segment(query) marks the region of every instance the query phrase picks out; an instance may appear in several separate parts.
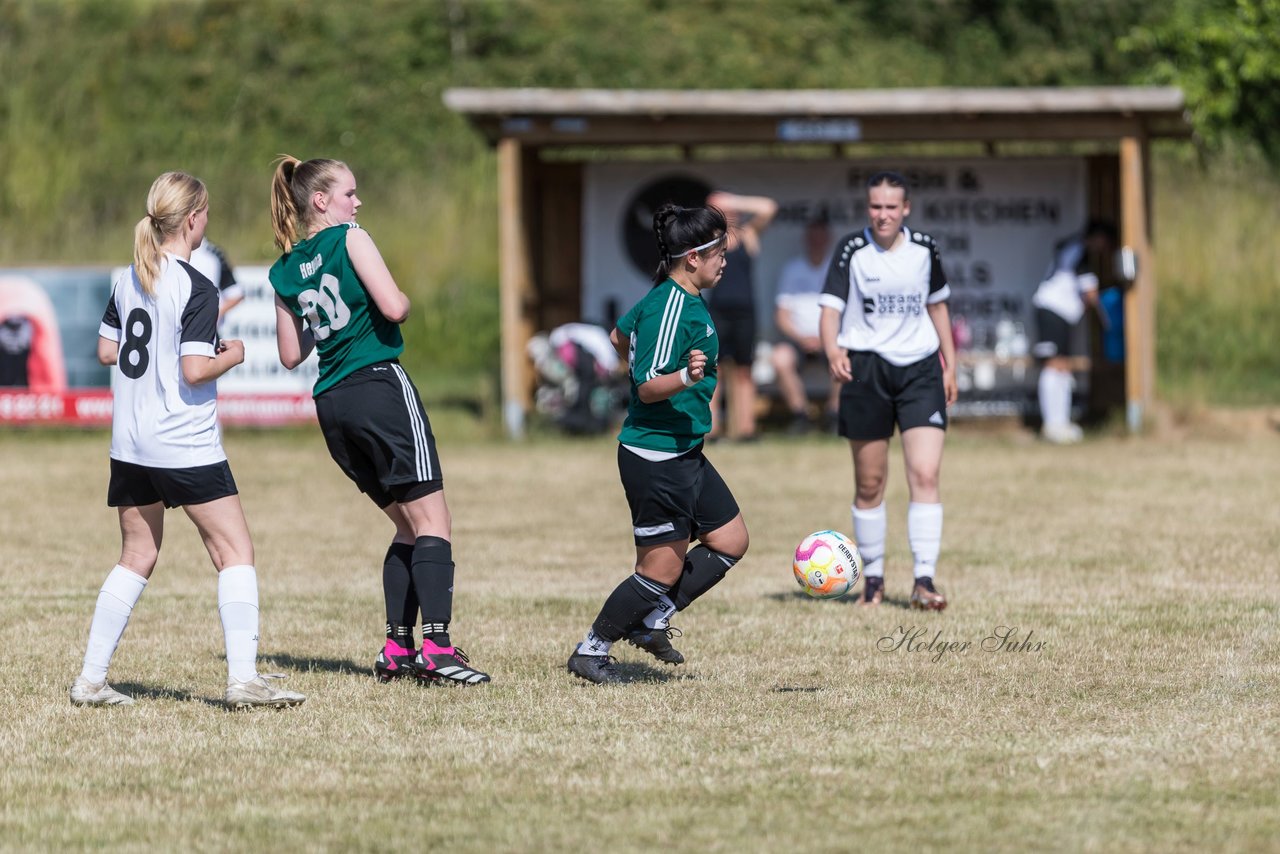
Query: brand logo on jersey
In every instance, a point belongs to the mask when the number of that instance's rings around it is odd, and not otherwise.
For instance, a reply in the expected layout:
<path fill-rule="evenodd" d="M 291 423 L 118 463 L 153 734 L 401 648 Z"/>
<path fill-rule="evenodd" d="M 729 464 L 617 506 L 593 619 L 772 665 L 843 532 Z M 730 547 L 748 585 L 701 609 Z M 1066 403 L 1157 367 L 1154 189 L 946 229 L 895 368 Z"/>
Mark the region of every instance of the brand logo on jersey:
<path fill-rule="evenodd" d="M 878 277 L 868 276 L 866 278 L 866 282 L 871 283 L 878 283 L 882 280 Z"/>
<path fill-rule="evenodd" d="M 864 297 L 863 302 L 864 314 L 875 314 L 875 299 L 872 297 Z"/>
<path fill-rule="evenodd" d="M 936 411 L 929 417 L 929 423 L 941 426 L 945 423 L 944 419 L 940 411 Z"/>
<path fill-rule="evenodd" d="M 386 371 L 389 369 L 384 366 L 376 366 L 371 368 L 371 370 L 376 372 L 379 371 Z"/>
<path fill-rule="evenodd" d="M 305 261 L 299 264 L 300 275 L 304 278 L 309 278 L 318 272 L 323 262 L 322 255 L 318 253 L 311 261 Z"/>
<path fill-rule="evenodd" d="M 710 337 L 714 335 L 715 331 L 713 327 L 709 323 L 706 327 L 706 337 Z"/>

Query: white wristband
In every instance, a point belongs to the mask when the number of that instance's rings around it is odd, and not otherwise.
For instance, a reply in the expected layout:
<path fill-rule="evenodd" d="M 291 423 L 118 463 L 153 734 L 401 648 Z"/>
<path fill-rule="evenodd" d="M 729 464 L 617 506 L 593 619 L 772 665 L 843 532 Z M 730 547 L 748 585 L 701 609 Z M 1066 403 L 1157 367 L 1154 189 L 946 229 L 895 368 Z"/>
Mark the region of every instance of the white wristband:
<path fill-rule="evenodd" d="M 691 379 L 691 378 L 687 367 L 681 369 L 679 376 L 680 376 L 681 381 L 686 388 L 694 385 L 699 381 Z"/>

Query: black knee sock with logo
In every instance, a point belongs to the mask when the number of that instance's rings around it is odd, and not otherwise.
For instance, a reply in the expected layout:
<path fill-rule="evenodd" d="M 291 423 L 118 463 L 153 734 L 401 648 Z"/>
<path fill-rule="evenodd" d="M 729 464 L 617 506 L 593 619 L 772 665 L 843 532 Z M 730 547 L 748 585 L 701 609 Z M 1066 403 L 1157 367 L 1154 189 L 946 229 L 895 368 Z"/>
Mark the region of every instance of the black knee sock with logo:
<path fill-rule="evenodd" d="M 688 605 L 714 587 L 740 559 L 710 549 L 700 544 L 687 553 L 681 577 L 672 588 L 669 595 L 679 612 L 684 610 Z"/>
<path fill-rule="evenodd" d="M 591 628 L 599 638 L 611 642 L 618 641 L 632 628 L 641 623 L 644 618 L 659 603 L 659 597 L 668 592 L 668 586 L 635 573 L 617 586 L 607 599 Z"/>
<path fill-rule="evenodd" d="M 422 615 L 422 637 L 441 647 L 451 647 L 448 631 L 451 616 L 455 566 L 453 561 L 450 542 L 440 537 L 425 536 L 417 538 L 413 549 L 412 574 Z"/>

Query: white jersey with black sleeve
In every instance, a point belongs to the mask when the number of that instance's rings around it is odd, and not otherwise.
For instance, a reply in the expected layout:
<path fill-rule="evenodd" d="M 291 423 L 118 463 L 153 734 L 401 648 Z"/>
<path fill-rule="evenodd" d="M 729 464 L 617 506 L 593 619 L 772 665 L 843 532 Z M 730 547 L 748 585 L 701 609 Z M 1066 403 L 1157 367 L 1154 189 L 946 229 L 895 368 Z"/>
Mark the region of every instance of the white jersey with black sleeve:
<path fill-rule="evenodd" d="M 225 460 L 216 408 L 216 380 L 193 387 L 182 377 L 181 357 L 191 355 L 214 357 L 217 337 L 218 290 L 208 279 L 179 257 L 168 253 L 162 258 L 154 298 L 144 293 L 131 265 L 116 278 L 98 335 L 118 343 L 117 364 L 112 368 L 113 408 L 111 459 L 156 468 L 185 468 L 215 464 Z"/>
<path fill-rule="evenodd" d="M 1038 286 L 1031 300 L 1033 306 L 1054 312 L 1069 323 L 1074 324 L 1080 320 L 1085 310 L 1082 294 L 1099 289 L 1099 277 L 1090 266 L 1085 243 L 1081 238 L 1071 238 L 1061 242 L 1055 247 L 1054 258 L 1043 280 Z"/>
<path fill-rule="evenodd" d="M 926 306 L 948 300 L 950 292 L 935 243 L 930 236 L 904 228 L 905 240 L 890 252 L 883 249 L 872 239 L 869 229 L 849 235 L 838 242 L 830 264 L 820 304 L 842 312 L 837 344 L 847 350 L 875 352 L 891 364 L 903 366 L 917 362 L 939 349 L 940 341 Z"/>

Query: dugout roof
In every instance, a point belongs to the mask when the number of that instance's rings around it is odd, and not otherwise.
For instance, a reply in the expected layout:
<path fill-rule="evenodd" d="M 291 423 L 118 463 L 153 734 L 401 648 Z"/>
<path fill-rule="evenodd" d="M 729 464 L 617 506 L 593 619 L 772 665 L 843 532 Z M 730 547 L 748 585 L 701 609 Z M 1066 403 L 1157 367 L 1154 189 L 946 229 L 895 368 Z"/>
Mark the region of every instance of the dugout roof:
<path fill-rule="evenodd" d="M 1100 143 L 1112 149 L 1090 184 L 1100 209 L 1116 212 L 1122 241 L 1137 262 L 1136 279 L 1125 296 L 1125 396 L 1129 426 L 1137 430 L 1154 395 L 1154 288 L 1148 215 L 1150 187 L 1148 145 L 1155 138 L 1188 139 L 1192 134 L 1181 89 L 1168 87 L 941 88 L 822 90 L 714 90 L 486 89 L 454 88 L 444 92 L 444 105 L 461 114 L 498 150 L 502 335 L 502 396 L 508 431 L 519 435 L 532 398 L 533 376 L 524 347 L 537 329 L 570 319 L 579 271 L 564 253 L 579 245 L 573 232 L 581 221 L 563 215 L 581 184 L 573 162 L 545 158 L 542 153 L 558 149 L 667 145 L 679 146 L 687 158 L 698 145 L 768 145 L 771 156 L 785 158 L 787 145 L 831 144 L 839 154 L 855 152 L 860 144 L 980 142 L 993 157 L 1002 143 Z M 538 246 L 563 246 L 564 252 L 539 258 Z"/>

